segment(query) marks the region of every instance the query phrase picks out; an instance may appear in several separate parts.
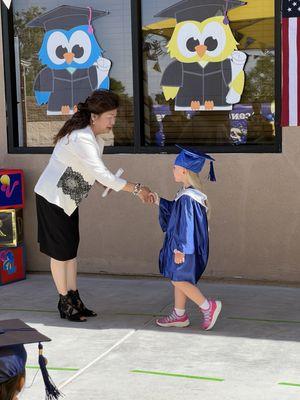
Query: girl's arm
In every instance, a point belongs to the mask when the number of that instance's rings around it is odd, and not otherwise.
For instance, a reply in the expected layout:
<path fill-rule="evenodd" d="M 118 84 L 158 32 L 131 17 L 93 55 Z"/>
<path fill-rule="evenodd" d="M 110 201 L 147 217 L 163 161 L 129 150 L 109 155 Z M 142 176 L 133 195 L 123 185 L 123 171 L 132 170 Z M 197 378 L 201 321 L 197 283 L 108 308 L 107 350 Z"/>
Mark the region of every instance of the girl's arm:
<path fill-rule="evenodd" d="M 174 205 L 175 201 L 170 201 L 163 198 L 160 198 L 159 203 L 159 221 L 163 232 L 166 232 Z"/>
<path fill-rule="evenodd" d="M 159 206 L 159 222 L 162 230 L 164 233 L 167 229 L 172 210 L 174 205 L 174 201 L 170 201 L 160 197 L 159 196 L 156 192 L 153 192 L 149 194 L 149 196 L 150 202 L 155 204 Z"/>

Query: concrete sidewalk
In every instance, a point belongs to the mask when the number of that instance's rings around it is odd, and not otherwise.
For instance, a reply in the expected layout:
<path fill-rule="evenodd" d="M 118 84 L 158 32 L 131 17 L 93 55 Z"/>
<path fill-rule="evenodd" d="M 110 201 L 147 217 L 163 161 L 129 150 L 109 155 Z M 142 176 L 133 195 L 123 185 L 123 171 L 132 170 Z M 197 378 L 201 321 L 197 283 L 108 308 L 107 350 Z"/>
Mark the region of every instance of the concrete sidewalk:
<path fill-rule="evenodd" d="M 52 342 L 45 345 L 45 354 L 48 359 L 52 377 L 62 389 L 66 400 L 92 400 L 96 399 L 117 400 L 141 399 L 146 400 L 192 399 L 225 400 L 300 400 L 300 315 L 299 288 L 227 284 L 201 282 L 200 286 L 206 296 L 222 299 L 223 311 L 213 331 L 205 332 L 200 330 L 200 314 L 196 306 L 190 303 L 188 309 L 192 325 L 183 329 L 163 329 L 155 325 L 155 316 L 169 312 L 172 307 L 172 287 L 167 281 L 154 279 L 130 279 L 99 277 L 80 277 L 80 292 L 87 305 L 93 307 L 100 315 L 96 318 L 91 318 L 87 323 L 73 323 L 60 319 L 56 310 L 57 299 L 51 277 L 47 275 L 29 275 L 27 280 L 0 288 L 0 319 L 19 318 L 52 338 Z M 44 400 L 40 373 L 36 377 L 34 385 L 30 386 L 36 373 L 37 359 L 36 345 L 28 345 L 27 389 L 20 395 L 20 400 Z"/>

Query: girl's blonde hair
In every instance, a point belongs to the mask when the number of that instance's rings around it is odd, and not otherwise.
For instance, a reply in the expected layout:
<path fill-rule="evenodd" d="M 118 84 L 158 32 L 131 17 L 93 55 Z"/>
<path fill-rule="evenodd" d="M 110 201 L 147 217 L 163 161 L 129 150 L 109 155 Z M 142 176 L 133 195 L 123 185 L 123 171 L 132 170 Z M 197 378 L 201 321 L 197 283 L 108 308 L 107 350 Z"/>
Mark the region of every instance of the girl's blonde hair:
<path fill-rule="evenodd" d="M 188 183 L 194 188 L 202 192 L 203 194 L 203 184 L 200 178 L 199 174 L 193 172 L 189 170 L 187 170 L 187 175 Z M 211 213 L 211 208 L 207 198 L 206 202 L 207 210 L 207 217 L 209 220 Z"/>
<path fill-rule="evenodd" d="M 188 182 L 191 186 L 200 191 L 203 192 L 203 185 L 201 181 L 200 176 L 196 173 L 192 172 L 191 170 L 187 170 L 187 176 Z"/>

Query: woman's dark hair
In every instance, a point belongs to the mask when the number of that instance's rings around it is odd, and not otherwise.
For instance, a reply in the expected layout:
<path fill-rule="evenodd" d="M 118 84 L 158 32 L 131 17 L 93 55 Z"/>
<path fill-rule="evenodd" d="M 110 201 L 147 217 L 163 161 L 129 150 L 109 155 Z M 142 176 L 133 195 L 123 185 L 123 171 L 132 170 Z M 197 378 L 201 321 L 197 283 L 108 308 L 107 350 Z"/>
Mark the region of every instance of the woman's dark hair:
<path fill-rule="evenodd" d="M 20 374 L 16 376 L 1 384 L 0 385 L 0 399 L 3 400 L 13 400 L 13 399 L 17 393 L 18 394 L 21 388 L 20 386 L 21 384 L 21 379 L 24 378 L 25 380 L 25 372 L 22 374 Z"/>
<path fill-rule="evenodd" d="M 111 91 L 103 90 L 96 90 L 83 102 L 78 104 L 78 111 L 68 120 L 67 120 L 63 126 L 54 138 L 54 145 L 63 137 L 70 134 L 73 130 L 84 128 L 90 124 L 91 113 L 99 115 L 103 114 L 105 112 L 114 110 L 119 107 L 119 96 Z"/>

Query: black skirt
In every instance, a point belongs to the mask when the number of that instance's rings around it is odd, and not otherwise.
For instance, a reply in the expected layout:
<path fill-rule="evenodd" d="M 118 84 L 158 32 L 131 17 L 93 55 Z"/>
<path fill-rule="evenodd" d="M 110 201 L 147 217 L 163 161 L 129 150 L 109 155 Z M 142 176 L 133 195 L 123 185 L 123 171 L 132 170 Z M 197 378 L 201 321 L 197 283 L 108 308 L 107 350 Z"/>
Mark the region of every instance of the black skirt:
<path fill-rule="evenodd" d="M 50 257 L 60 261 L 67 261 L 76 258 L 79 244 L 79 218 L 78 207 L 70 217 L 65 213 L 63 209 L 49 202 L 40 195 L 36 194 L 36 202 L 38 226 L 38 241 L 40 245 L 40 251 Z"/>

